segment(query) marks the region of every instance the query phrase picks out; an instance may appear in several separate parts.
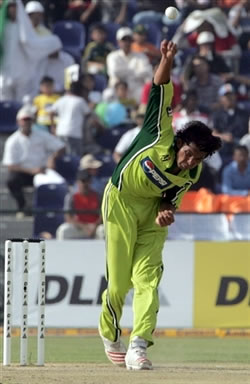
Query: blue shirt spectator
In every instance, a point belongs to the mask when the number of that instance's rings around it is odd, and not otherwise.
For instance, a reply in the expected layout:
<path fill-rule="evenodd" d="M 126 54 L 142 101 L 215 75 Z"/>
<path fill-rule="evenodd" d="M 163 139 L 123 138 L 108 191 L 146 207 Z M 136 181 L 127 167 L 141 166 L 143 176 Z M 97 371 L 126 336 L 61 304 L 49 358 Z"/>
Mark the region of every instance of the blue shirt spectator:
<path fill-rule="evenodd" d="M 246 146 L 240 145 L 235 148 L 234 152 L 233 161 L 224 168 L 222 176 L 222 191 L 223 193 L 231 195 L 246 196 L 250 194 L 250 161 L 248 158 L 248 150 Z"/>

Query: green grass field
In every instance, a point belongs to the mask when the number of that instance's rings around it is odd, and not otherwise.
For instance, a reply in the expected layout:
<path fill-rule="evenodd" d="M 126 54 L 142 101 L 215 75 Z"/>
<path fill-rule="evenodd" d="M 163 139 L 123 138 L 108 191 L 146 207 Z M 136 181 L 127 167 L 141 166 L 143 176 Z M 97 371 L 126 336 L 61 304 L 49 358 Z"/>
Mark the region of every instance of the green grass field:
<path fill-rule="evenodd" d="M 182 337 L 176 338 L 160 337 L 156 337 L 154 346 L 149 349 L 149 356 L 153 362 L 160 364 L 177 362 L 208 363 L 214 363 L 225 362 L 250 364 L 250 341 L 249 337 L 244 338 L 224 337 L 226 338 L 204 337 Z M 46 363 L 96 363 L 98 364 L 107 363 L 100 338 L 96 336 L 48 336 L 45 340 L 45 357 Z M 36 336 L 29 337 L 28 350 L 29 364 L 36 364 Z M 19 363 L 19 346 L 20 342 L 18 337 L 13 337 L 12 342 L 12 362 Z M 129 338 L 124 338 L 126 344 Z M 2 347 L 0 354 L 2 362 Z"/>

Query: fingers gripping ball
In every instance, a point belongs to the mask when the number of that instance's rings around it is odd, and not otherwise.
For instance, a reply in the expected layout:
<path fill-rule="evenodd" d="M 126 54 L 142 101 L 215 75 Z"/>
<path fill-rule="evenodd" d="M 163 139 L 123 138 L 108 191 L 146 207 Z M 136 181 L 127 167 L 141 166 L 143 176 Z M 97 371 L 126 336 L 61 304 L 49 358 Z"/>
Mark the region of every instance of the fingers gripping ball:
<path fill-rule="evenodd" d="M 178 12 L 177 8 L 173 7 L 167 7 L 165 11 L 165 14 L 167 18 L 171 20 L 175 20 L 179 15 L 179 10 Z"/>

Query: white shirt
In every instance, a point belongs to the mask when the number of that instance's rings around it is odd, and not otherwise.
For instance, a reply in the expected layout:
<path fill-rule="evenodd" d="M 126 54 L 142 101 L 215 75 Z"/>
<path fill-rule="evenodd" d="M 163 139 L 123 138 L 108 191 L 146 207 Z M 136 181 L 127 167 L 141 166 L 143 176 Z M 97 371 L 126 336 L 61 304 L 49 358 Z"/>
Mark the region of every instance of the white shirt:
<path fill-rule="evenodd" d="M 29 169 L 39 167 L 44 167 L 47 165 L 48 157 L 53 153 L 63 148 L 64 144 L 60 139 L 46 132 L 38 131 L 34 131 L 28 136 L 24 135 L 20 130 L 18 130 L 10 136 L 7 140 L 5 144 L 2 164 L 7 166 L 14 165 L 18 165 L 24 168 Z"/>
<path fill-rule="evenodd" d="M 147 81 L 151 80 L 153 75 L 152 68 L 148 58 L 145 54 L 132 52 L 127 55 L 126 56 L 123 50 L 119 49 L 108 54 L 106 64 L 107 62 L 107 72 L 109 76 L 109 85 L 112 89 L 118 81 L 121 80 L 128 82 L 129 96 L 135 99 L 139 103 L 140 101 L 142 89 L 144 85 Z"/>
<path fill-rule="evenodd" d="M 83 138 L 83 129 L 86 115 L 90 113 L 90 109 L 84 99 L 78 96 L 68 94 L 63 96 L 56 101 L 51 108 L 52 111 L 57 113 L 58 117 L 58 121 L 56 129 L 56 135 L 59 136 L 69 137 L 76 138 Z"/>
<path fill-rule="evenodd" d="M 57 58 L 52 58 L 48 57 L 39 63 L 39 66 L 37 80 L 37 89 L 39 89 L 39 84 L 41 79 L 45 76 L 51 77 L 54 81 L 54 89 L 55 93 L 61 93 L 64 89 L 64 85 L 65 69 L 70 66 L 74 64 L 74 60 L 72 56 L 66 52 L 60 51 Z"/>
<path fill-rule="evenodd" d="M 114 152 L 116 152 L 122 155 L 124 154 L 139 132 L 140 132 L 141 128 L 141 127 L 138 126 L 134 128 L 129 130 L 121 136 L 121 137 L 115 148 Z"/>

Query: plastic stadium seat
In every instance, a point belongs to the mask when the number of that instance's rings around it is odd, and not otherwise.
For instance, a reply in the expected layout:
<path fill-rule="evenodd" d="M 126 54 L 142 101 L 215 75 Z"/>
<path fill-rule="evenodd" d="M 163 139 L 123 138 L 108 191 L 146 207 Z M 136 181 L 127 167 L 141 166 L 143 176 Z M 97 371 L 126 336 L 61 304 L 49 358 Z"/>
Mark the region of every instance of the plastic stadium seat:
<path fill-rule="evenodd" d="M 107 41 L 108 41 L 114 45 L 116 47 L 118 46 L 116 38 L 116 34 L 117 30 L 122 26 L 120 24 L 112 23 L 103 23 L 104 26 L 106 30 L 107 34 Z"/>
<path fill-rule="evenodd" d="M 168 231 L 168 238 L 171 240 L 187 240 L 210 241 L 210 240 L 217 241 L 223 241 L 231 239 L 231 234 L 229 228 L 229 223 L 226 215 L 222 214 L 175 214 L 175 222 L 169 226 Z"/>
<path fill-rule="evenodd" d="M 21 108 L 22 104 L 14 101 L 2 101 L 4 102 L 0 102 L 0 133 L 12 133 L 17 130 L 16 116 L 19 109 Z"/>
<path fill-rule="evenodd" d="M 75 183 L 78 169 L 80 160 L 80 157 L 79 157 L 75 155 L 65 155 L 58 158 L 56 160 L 56 171 L 62 176 L 63 176 L 69 185 L 73 185 Z"/>
<path fill-rule="evenodd" d="M 35 237 L 41 237 L 42 232 L 48 232 L 53 236 L 51 237 L 55 237 L 56 231 L 60 224 L 64 223 L 64 215 L 61 213 L 47 212 L 45 213 L 41 213 L 35 214 L 34 218 L 33 235 Z"/>
<path fill-rule="evenodd" d="M 52 209 L 58 210 L 63 209 L 64 205 L 64 199 L 66 195 L 68 192 L 68 185 L 66 184 L 44 184 L 35 189 L 34 194 L 34 201 L 33 206 L 35 210 L 41 208 L 54 210 Z"/>
<path fill-rule="evenodd" d="M 53 33 L 57 35 L 60 39 L 63 45 L 63 49 L 67 52 L 71 54 L 75 59 L 79 60 L 85 47 L 86 41 L 86 33 L 84 25 L 82 23 L 74 21 L 57 21 L 53 26 Z"/>
<path fill-rule="evenodd" d="M 103 181 L 104 179 L 106 180 L 111 176 L 116 165 L 116 164 L 113 159 L 112 154 L 100 153 L 99 153 L 94 156 L 97 158 L 97 159 L 103 162 L 103 164 L 99 169 L 98 174 L 98 178 L 102 179 Z"/>
<path fill-rule="evenodd" d="M 231 223 L 231 227 L 234 239 L 238 240 L 242 240 L 249 241 L 250 239 L 250 214 L 234 214 L 232 218 Z"/>
<path fill-rule="evenodd" d="M 143 24 L 147 30 L 147 40 L 158 48 L 160 47 L 160 44 L 162 40 L 162 28 L 161 24 L 159 27 L 156 23 L 150 22 L 152 23 L 143 23 Z M 134 27 L 136 26 L 135 24 Z"/>
<path fill-rule="evenodd" d="M 116 145 L 121 137 L 126 131 L 132 127 L 132 125 L 130 124 L 121 124 L 108 129 L 107 129 L 100 135 L 96 138 L 97 143 L 104 149 L 107 149 L 113 151 Z"/>
<path fill-rule="evenodd" d="M 97 91 L 101 92 L 107 87 L 108 81 L 107 77 L 103 74 L 96 74 L 94 75 L 95 81 L 95 85 L 94 90 Z"/>
<path fill-rule="evenodd" d="M 239 70 L 240 74 L 245 75 L 249 75 L 250 73 L 250 52 L 248 51 L 243 51 L 241 55 L 239 66 L 240 66 Z"/>

